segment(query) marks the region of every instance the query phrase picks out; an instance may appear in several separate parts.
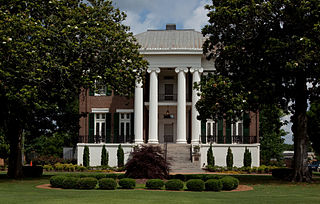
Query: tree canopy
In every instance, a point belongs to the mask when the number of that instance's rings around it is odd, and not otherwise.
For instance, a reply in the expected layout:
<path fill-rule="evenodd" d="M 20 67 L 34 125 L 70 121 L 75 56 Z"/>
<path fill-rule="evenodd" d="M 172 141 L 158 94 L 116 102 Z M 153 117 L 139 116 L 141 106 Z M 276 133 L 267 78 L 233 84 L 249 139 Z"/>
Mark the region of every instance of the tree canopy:
<path fill-rule="evenodd" d="M 128 27 L 120 24 L 125 18 L 125 14 L 114 8 L 111 1 L 97 0 L 92 0 L 85 3 L 79 0 L 54 0 L 48 1 L 28 0 L 22 1 L 16 0 L 10 1 L 0 0 L 0 100 L 3 104 L 1 110 L 0 124 L 10 144 L 10 153 L 8 175 L 12 177 L 21 177 L 21 138 L 22 132 L 47 132 L 58 127 L 57 122 L 69 112 L 69 104 L 77 98 L 82 88 L 94 87 L 95 81 L 99 80 L 112 87 L 115 92 L 125 95 L 132 95 L 136 76 L 142 76 L 147 63 L 138 52 L 139 47 Z"/>
<path fill-rule="evenodd" d="M 310 176 L 308 172 L 306 146 L 308 140 L 306 128 L 307 124 L 306 111 L 308 98 L 319 96 L 319 88 L 320 70 L 319 66 L 320 54 L 320 2 L 316 0 L 295 1 L 279 0 L 256 0 L 252 1 L 234 0 L 213 0 L 211 5 L 205 6 L 208 10 L 209 24 L 204 27 L 202 31 L 208 38 L 202 48 L 208 59 L 214 59 L 216 71 L 209 79 L 210 84 L 202 85 L 202 97 L 198 106 L 200 117 L 205 104 L 210 104 L 211 116 L 223 108 L 220 101 L 231 104 L 235 104 L 236 108 L 220 111 L 234 115 L 244 110 L 259 110 L 263 104 L 274 104 L 285 111 L 294 114 L 292 118 L 295 148 L 294 169 L 293 179 L 297 181 L 310 181 Z M 207 96 L 213 91 L 218 96 L 220 92 L 220 84 L 226 93 L 215 99 Z M 228 96 L 232 94 L 236 99 L 229 100 Z M 210 91 L 207 91 L 206 87 L 210 87 Z M 239 100 L 243 102 L 243 105 L 239 104 Z"/>

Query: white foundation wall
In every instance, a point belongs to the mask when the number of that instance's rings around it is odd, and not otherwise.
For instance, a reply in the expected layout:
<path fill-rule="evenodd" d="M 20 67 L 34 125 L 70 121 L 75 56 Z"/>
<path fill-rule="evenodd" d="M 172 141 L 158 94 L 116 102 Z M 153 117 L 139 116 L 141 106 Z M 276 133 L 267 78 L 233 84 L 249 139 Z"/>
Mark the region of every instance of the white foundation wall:
<path fill-rule="evenodd" d="M 77 164 L 82 166 L 83 162 L 83 155 L 84 147 L 87 146 L 89 147 L 90 162 L 90 166 L 101 166 L 101 154 L 103 145 L 105 145 L 105 147 L 109 155 L 109 159 L 108 164 L 109 166 L 113 167 L 117 166 L 117 153 L 118 145 L 120 144 L 102 144 L 104 143 L 98 144 L 94 144 L 78 143 L 77 146 Z M 121 144 L 122 147 L 124 152 L 124 163 L 126 163 L 129 157 L 131 152 L 133 151 L 134 144 Z"/>
<path fill-rule="evenodd" d="M 243 161 L 245 149 L 247 147 L 251 153 L 252 161 L 252 167 L 259 167 L 260 165 L 260 144 L 212 144 L 213 155 L 215 160 L 215 165 L 218 166 L 227 166 L 226 163 L 226 159 L 228 148 L 229 147 L 231 148 L 233 155 L 233 166 L 239 167 L 243 167 Z M 201 167 L 203 167 L 207 165 L 207 152 L 210 146 L 210 144 L 202 144 L 200 149 L 201 157 Z"/>

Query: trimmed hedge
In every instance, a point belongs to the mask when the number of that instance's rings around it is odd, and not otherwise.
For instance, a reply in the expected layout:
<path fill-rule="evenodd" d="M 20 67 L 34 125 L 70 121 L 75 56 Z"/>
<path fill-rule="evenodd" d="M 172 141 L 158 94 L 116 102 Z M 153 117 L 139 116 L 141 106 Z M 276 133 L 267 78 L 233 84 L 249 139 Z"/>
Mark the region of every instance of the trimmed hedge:
<path fill-rule="evenodd" d="M 62 183 L 62 188 L 67 189 L 76 189 L 78 186 L 78 180 L 81 178 L 73 177 L 65 177 L 65 178 Z"/>
<path fill-rule="evenodd" d="M 187 181 L 193 179 L 199 179 L 203 180 L 204 176 L 203 174 L 188 174 L 186 175 L 185 176 L 185 181 Z"/>
<path fill-rule="evenodd" d="M 151 189 L 161 189 L 164 185 L 164 181 L 160 179 L 149 179 L 146 183 L 146 188 Z"/>
<path fill-rule="evenodd" d="M 50 179 L 50 183 L 52 187 L 57 188 L 61 188 L 63 186 L 63 182 L 66 177 L 67 176 L 61 176 L 57 175 L 59 176 L 52 176 Z"/>
<path fill-rule="evenodd" d="M 223 177 L 221 180 L 223 185 L 223 190 L 232 190 L 237 188 L 239 184 L 239 180 L 235 178 L 230 176 L 225 176 L 227 177 Z"/>
<path fill-rule="evenodd" d="M 43 167 L 41 166 L 23 166 L 22 169 L 24 177 L 41 177 L 43 173 Z"/>
<path fill-rule="evenodd" d="M 212 179 L 220 179 L 224 177 L 220 175 L 209 174 L 205 174 L 207 175 L 203 175 L 203 179 L 202 180 L 206 181 Z"/>
<path fill-rule="evenodd" d="M 186 186 L 189 191 L 203 191 L 205 188 L 205 184 L 203 180 L 199 179 L 192 179 L 188 181 L 187 180 Z"/>
<path fill-rule="evenodd" d="M 277 169 L 273 169 L 272 172 L 272 176 L 277 179 L 284 180 L 289 180 L 293 177 L 293 173 L 294 173 L 292 168 L 279 168 Z"/>
<path fill-rule="evenodd" d="M 111 178 L 103 178 L 99 180 L 99 188 L 102 189 L 111 190 L 115 190 L 117 186 L 117 181 L 116 183 L 115 179 Z"/>
<path fill-rule="evenodd" d="M 182 190 L 184 186 L 183 180 L 182 182 L 180 179 L 172 179 L 168 181 L 165 184 L 165 189 L 168 190 Z"/>
<path fill-rule="evenodd" d="M 221 180 L 219 179 L 210 179 L 206 181 L 205 184 L 205 189 L 208 191 L 218 191 L 222 190 L 223 186 L 223 184 Z"/>
<path fill-rule="evenodd" d="M 81 189 L 94 189 L 96 187 L 98 180 L 96 178 L 92 177 L 83 177 L 85 178 L 80 178 L 78 181 L 78 188 Z"/>
<path fill-rule="evenodd" d="M 186 181 L 186 175 L 180 174 L 174 174 L 176 175 L 171 175 L 170 174 L 169 179 L 178 179 L 182 181 Z"/>
<path fill-rule="evenodd" d="M 136 183 L 135 179 L 127 178 L 122 178 L 124 179 L 120 179 L 119 182 L 119 186 L 124 189 L 134 189 L 136 185 Z"/>

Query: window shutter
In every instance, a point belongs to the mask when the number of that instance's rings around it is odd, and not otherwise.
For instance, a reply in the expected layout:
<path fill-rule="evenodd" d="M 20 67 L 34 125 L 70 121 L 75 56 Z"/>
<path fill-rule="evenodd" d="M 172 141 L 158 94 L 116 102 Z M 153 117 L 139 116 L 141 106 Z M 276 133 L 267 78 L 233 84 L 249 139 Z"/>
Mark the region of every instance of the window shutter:
<path fill-rule="evenodd" d="M 118 143 L 119 141 L 119 113 L 114 113 L 114 136 L 113 141 L 114 143 Z"/>
<path fill-rule="evenodd" d="M 201 141 L 204 145 L 206 142 L 206 121 L 205 120 L 201 120 Z"/>
<path fill-rule="evenodd" d="M 231 122 L 229 119 L 226 123 L 226 142 L 227 144 L 231 144 Z"/>
<path fill-rule="evenodd" d="M 93 88 L 89 88 L 89 96 L 94 96 L 94 89 Z"/>
<path fill-rule="evenodd" d="M 111 96 L 112 94 L 112 90 L 111 86 L 106 86 L 106 96 Z"/>
<path fill-rule="evenodd" d="M 218 142 L 219 144 L 224 143 L 223 132 L 223 119 L 219 119 L 218 122 Z"/>
<path fill-rule="evenodd" d="M 88 142 L 90 143 L 94 143 L 94 113 L 89 113 L 89 129 Z"/>
<path fill-rule="evenodd" d="M 108 143 L 111 143 L 111 113 L 106 113 L 106 141 L 104 142 Z"/>
<path fill-rule="evenodd" d="M 250 139 L 249 135 L 250 137 L 250 117 L 249 113 L 244 113 L 243 116 L 243 132 L 244 142 L 245 144 L 249 144 Z"/>
<path fill-rule="evenodd" d="M 134 141 L 134 136 L 135 138 L 134 131 L 134 113 L 131 113 L 131 119 L 130 120 L 131 128 L 130 143 L 133 143 Z"/>

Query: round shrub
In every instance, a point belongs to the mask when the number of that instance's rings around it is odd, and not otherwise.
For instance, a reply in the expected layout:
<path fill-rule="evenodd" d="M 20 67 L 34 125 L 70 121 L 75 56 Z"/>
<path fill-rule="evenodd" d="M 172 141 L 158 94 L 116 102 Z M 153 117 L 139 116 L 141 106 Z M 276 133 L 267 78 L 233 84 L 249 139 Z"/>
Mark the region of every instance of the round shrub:
<path fill-rule="evenodd" d="M 62 188 L 67 189 L 73 189 L 77 188 L 79 178 L 75 177 L 67 177 L 63 180 L 62 187 Z"/>
<path fill-rule="evenodd" d="M 203 176 L 203 180 L 206 181 L 212 179 L 220 179 L 224 176 L 211 174 L 207 174 Z"/>
<path fill-rule="evenodd" d="M 64 176 L 52 176 L 50 179 L 50 183 L 52 187 L 59 188 L 63 186 L 63 182 L 66 177 Z"/>
<path fill-rule="evenodd" d="M 221 180 L 223 184 L 223 190 L 232 190 L 237 188 L 239 184 L 239 180 L 235 178 L 230 176 L 227 176 L 221 179 Z"/>
<path fill-rule="evenodd" d="M 165 189 L 168 190 L 182 190 L 184 186 L 183 180 L 182 182 L 180 179 L 172 179 L 168 181 L 165 184 Z"/>
<path fill-rule="evenodd" d="M 111 190 L 115 190 L 117 186 L 117 181 L 116 183 L 115 179 L 111 178 L 103 178 L 99 180 L 99 188 L 102 189 Z"/>
<path fill-rule="evenodd" d="M 188 190 L 193 191 L 203 191 L 205 188 L 205 184 L 203 180 L 199 179 L 192 179 L 188 181 L 187 181 L 186 185 Z"/>
<path fill-rule="evenodd" d="M 97 183 L 97 179 L 93 177 L 83 177 L 85 178 L 80 178 L 78 181 L 78 188 L 81 189 L 94 189 L 96 187 Z"/>
<path fill-rule="evenodd" d="M 122 178 L 124 179 L 120 179 L 119 182 L 120 187 L 124 189 L 134 189 L 136 185 L 136 181 L 134 179 L 128 178 Z"/>
<path fill-rule="evenodd" d="M 106 178 L 106 174 L 99 173 L 101 174 L 93 174 L 92 176 L 90 175 L 89 177 L 93 177 L 97 179 L 98 180 L 103 179 L 101 178 Z"/>
<path fill-rule="evenodd" d="M 223 184 L 221 180 L 219 179 L 210 179 L 206 181 L 205 184 L 205 189 L 208 191 L 218 191 L 222 190 L 223 186 Z"/>
<path fill-rule="evenodd" d="M 149 189 L 161 189 L 164 185 L 164 181 L 160 179 L 149 179 L 146 183 L 146 187 Z"/>

